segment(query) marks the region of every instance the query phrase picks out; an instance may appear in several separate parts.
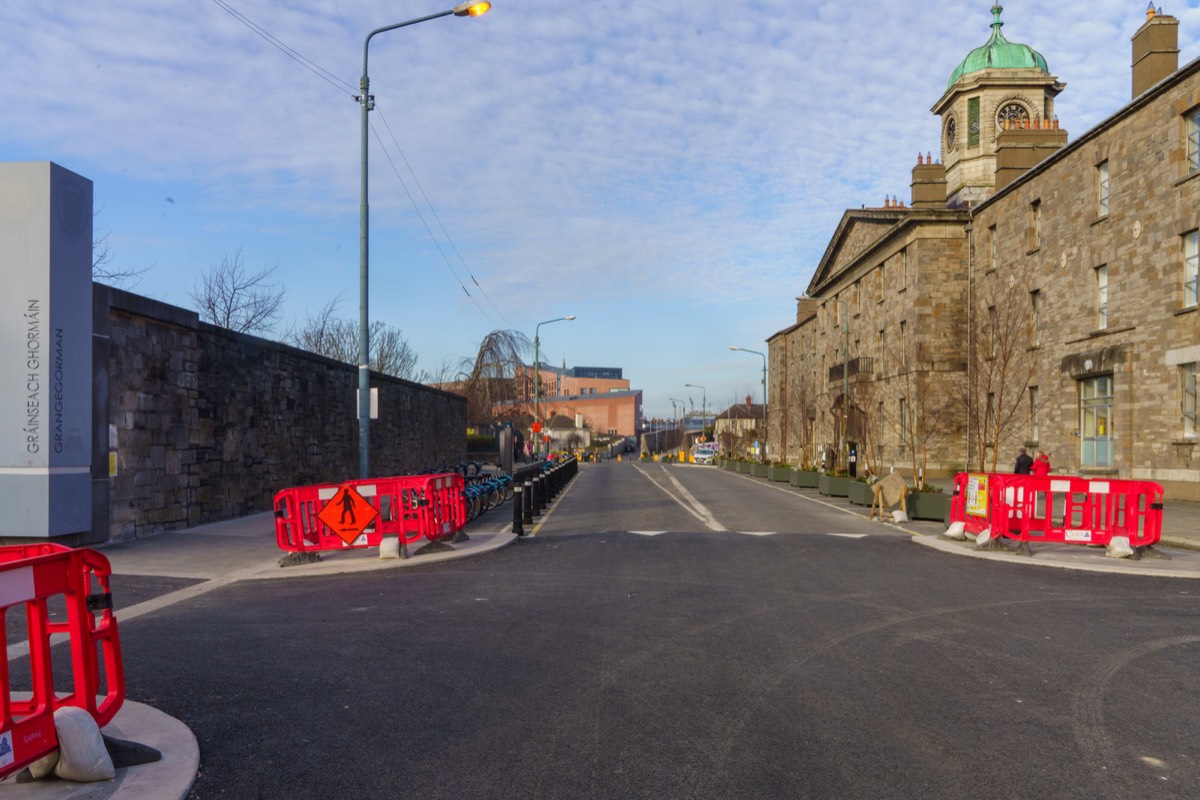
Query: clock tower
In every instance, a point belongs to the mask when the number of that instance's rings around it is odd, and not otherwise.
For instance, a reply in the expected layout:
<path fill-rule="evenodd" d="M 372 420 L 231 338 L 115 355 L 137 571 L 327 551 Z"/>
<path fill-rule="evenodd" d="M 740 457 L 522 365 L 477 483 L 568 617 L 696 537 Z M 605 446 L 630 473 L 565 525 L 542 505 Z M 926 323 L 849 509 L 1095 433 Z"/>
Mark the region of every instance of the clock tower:
<path fill-rule="evenodd" d="M 1048 128 L 1054 118 L 1054 99 L 1066 86 L 1049 72 L 1045 58 L 1029 46 L 1008 41 L 1001 33 L 1003 7 L 998 4 L 990 9 L 993 16 L 991 37 L 985 44 L 971 51 L 950 76 L 946 91 L 931 110 L 942 118 L 941 161 L 947 172 L 947 202 L 950 207 L 970 207 L 989 197 L 996 190 L 997 136 L 1005 128 Z"/>

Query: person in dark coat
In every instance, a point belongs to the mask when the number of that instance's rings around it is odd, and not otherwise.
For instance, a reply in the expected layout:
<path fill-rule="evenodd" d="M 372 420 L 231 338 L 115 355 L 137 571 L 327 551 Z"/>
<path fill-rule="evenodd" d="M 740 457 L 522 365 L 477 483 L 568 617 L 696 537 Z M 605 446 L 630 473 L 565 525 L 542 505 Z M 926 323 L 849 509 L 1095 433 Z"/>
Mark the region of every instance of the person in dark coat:
<path fill-rule="evenodd" d="M 1014 473 L 1019 474 L 1031 474 L 1033 463 L 1033 458 L 1029 456 L 1025 448 L 1021 447 L 1014 467 Z"/>

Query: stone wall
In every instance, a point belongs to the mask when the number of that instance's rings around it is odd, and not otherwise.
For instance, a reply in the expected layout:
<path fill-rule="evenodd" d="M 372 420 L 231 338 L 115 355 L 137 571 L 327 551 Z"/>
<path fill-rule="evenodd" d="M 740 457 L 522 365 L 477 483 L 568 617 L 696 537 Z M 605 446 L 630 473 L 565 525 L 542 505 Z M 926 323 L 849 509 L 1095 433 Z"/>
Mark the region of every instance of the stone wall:
<path fill-rule="evenodd" d="M 199 321 L 196 313 L 96 284 L 96 336 L 107 352 L 107 373 L 97 379 L 97 427 L 107 420 L 108 463 L 115 461 L 115 474 L 96 482 L 99 491 L 107 484 L 108 540 L 118 541 L 269 510 L 273 495 L 282 488 L 358 477 L 358 436 L 355 400 L 357 368 L 261 338 L 238 334 Z M 373 375 L 371 384 L 379 390 L 379 419 L 371 420 L 371 474 L 393 475 L 457 463 L 466 458 L 466 401 L 462 397 L 403 380 Z"/>
<path fill-rule="evenodd" d="M 1039 364 L 1031 383 L 1039 388 L 1035 439 L 1028 410 L 1002 446 L 1006 457 L 1022 444 L 1049 451 L 1055 471 L 1158 481 L 1172 498 L 1200 500 L 1200 454 L 1195 437 L 1185 436 L 1181 415 L 1180 364 L 1194 363 L 1200 348 L 1200 311 L 1183 303 L 1184 270 L 1182 236 L 1200 227 L 1200 173 L 1188 173 L 1184 114 L 1200 104 L 1200 66 L 1195 62 L 1096 128 L 977 210 L 974 227 L 975 264 L 988 265 L 990 243 L 979 233 L 995 226 L 997 252 L 995 269 L 982 273 L 977 283 L 982 293 L 990 282 L 1009 282 L 1026 298 L 1036 291 L 1041 301 L 1030 343 Z M 1111 429 L 1113 461 L 1105 466 L 1086 463 L 1080 394 L 1083 380 L 1112 376 Z M 1097 268 L 1107 268 L 1107 318 L 1102 325 L 1098 315 Z M 1099 204 L 1098 164 L 1108 162 L 1109 196 L 1106 210 Z M 1030 233 L 1033 204 L 1040 208 L 1041 241 L 1034 241 Z"/>

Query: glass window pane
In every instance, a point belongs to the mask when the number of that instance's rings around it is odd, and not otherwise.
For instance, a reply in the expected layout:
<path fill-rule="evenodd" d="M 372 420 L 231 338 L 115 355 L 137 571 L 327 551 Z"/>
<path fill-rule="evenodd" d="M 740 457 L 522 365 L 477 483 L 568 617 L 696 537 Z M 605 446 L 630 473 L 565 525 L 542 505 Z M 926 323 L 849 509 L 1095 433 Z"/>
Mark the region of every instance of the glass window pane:
<path fill-rule="evenodd" d="M 1189 112 L 1187 127 L 1188 127 L 1188 138 L 1187 145 L 1189 174 L 1200 171 L 1200 107 Z"/>
<path fill-rule="evenodd" d="M 1200 231 L 1193 231 L 1184 235 L 1184 307 L 1195 307 L 1198 303 L 1198 291 L 1200 272 Z"/>

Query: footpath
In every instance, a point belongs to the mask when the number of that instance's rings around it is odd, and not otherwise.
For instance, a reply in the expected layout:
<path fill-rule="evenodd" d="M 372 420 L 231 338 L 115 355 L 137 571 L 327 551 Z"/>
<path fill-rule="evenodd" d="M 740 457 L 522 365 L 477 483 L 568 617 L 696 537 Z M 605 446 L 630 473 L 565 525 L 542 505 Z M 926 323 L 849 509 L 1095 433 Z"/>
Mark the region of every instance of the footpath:
<path fill-rule="evenodd" d="M 323 553 L 321 561 L 280 567 L 282 552 L 275 544 L 273 516 L 270 512 L 99 548 L 112 566 L 117 619 L 121 624 L 167 606 L 246 579 L 282 579 L 389 569 L 407 569 L 489 553 L 517 540 L 511 532 L 511 508 L 507 505 L 467 526 L 469 540 L 454 545 L 454 550 L 415 555 L 416 547 L 410 544 L 408 559 L 379 559 L 377 548 Z M 143 704 L 127 700 L 115 718 L 104 730 L 107 735 L 153 747 L 163 753 L 162 761 L 117 770 L 116 780 L 82 785 L 54 779 L 26 783 L 0 782 L 0 800 L 171 800 L 186 798 L 199 766 L 199 746 L 184 723 Z M 959 542 L 944 538 L 945 524 L 918 520 L 907 524 L 873 523 L 912 536 L 912 542 L 950 554 L 1026 565 L 1165 578 L 1200 578 L 1200 503 L 1166 501 L 1161 545 L 1154 548 L 1167 558 L 1108 559 L 1103 548 L 1069 545 L 1034 545 L 1032 556 L 977 551 L 973 540 Z M 133 605 L 121 606 L 119 588 L 122 575 L 184 579 L 189 585 Z M 772 483 L 772 487 L 867 519 L 869 508 L 850 505 L 846 498 L 824 497 L 813 490 Z M 712 470 L 714 466 L 682 465 L 673 468 Z M 737 478 L 765 484 L 763 479 L 732 473 Z M 949 488 L 949 481 L 934 484 Z"/>

